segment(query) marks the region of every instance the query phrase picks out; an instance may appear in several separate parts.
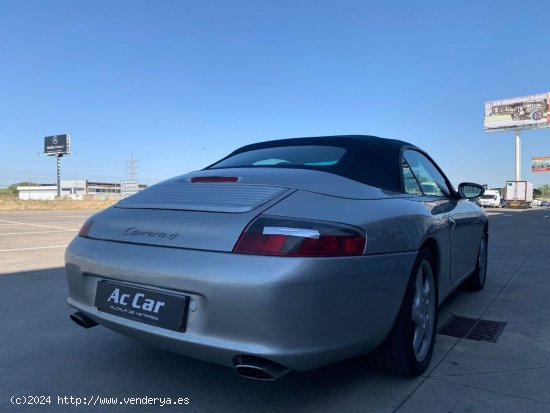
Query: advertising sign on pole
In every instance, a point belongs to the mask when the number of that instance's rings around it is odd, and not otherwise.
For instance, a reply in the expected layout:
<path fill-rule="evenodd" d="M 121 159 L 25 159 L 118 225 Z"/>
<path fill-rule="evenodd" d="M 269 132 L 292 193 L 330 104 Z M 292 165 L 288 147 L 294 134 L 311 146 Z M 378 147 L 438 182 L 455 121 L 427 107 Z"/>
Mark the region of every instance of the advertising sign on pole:
<path fill-rule="evenodd" d="M 122 180 L 120 184 L 120 189 L 121 197 L 125 197 L 130 196 L 138 192 L 139 192 L 139 184 L 137 180 Z"/>
<path fill-rule="evenodd" d="M 550 114 L 549 110 L 550 96 L 550 92 L 537 94 L 519 97 L 485 102 L 484 107 L 485 112 L 484 119 L 484 126 L 485 132 L 497 132 L 514 129 L 530 129 L 550 127 Z"/>
<path fill-rule="evenodd" d="M 59 134 L 61 135 L 46 136 L 44 139 L 44 153 L 48 155 L 59 155 L 70 154 L 70 135 L 66 134 Z"/>
<path fill-rule="evenodd" d="M 550 157 L 535 157 L 533 158 L 532 159 L 532 172 L 550 172 Z"/>

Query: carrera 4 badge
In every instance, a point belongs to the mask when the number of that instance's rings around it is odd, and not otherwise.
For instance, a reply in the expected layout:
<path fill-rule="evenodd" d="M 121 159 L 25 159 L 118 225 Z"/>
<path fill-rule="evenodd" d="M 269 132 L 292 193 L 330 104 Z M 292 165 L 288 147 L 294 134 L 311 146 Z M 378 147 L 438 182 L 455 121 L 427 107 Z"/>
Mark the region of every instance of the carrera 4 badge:
<path fill-rule="evenodd" d="M 123 234 L 129 236 L 142 236 L 152 238 L 158 238 L 163 239 L 174 240 L 180 234 L 176 233 L 170 233 L 172 234 L 162 232 L 146 231 L 140 230 L 136 227 L 131 227 L 124 230 Z"/>

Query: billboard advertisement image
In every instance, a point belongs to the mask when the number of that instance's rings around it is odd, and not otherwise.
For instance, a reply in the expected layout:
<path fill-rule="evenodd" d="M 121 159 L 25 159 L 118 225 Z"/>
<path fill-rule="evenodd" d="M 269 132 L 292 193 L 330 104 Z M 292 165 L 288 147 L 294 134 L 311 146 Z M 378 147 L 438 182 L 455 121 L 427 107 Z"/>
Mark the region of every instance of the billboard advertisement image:
<path fill-rule="evenodd" d="M 550 92 L 506 99 L 485 102 L 484 107 L 485 111 L 484 120 L 484 128 L 486 132 L 500 131 L 512 129 L 525 129 L 546 127 L 550 126 L 550 115 L 548 106 L 550 101 Z"/>
<path fill-rule="evenodd" d="M 137 180 L 122 180 L 120 184 L 120 187 L 121 197 L 126 197 L 134 194 L 138 192 L 139 190 L 139 184 Z"/>
<path fill-rule="evenodd" d="M 48 136 L 44 138 L 44 153 L 50 155 L 57 155 L 70 154 L 70 136 L 66 134 L 61 134 L 59 135 Z"/>
<path fill-rule="evenodd" d="M 550 157 L 535 157 L 533 158 L 532 159 L 532 172 L 550 172 Z"/>

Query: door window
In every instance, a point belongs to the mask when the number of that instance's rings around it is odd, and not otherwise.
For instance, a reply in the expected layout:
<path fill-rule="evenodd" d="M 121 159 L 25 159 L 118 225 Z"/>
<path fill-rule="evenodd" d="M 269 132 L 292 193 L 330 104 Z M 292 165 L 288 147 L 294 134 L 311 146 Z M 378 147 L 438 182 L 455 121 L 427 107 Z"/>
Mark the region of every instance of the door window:
<path fill-rule="evenodd" d="M 404 160 L 414 175 L 424 195 L 438 197 L 450 197 L 450 192 L 445 179 L 434 164 L 425 156 L 420 152 L 413 150 L 406 150 L 403 155 Z M 404 169 L 405 192 L 411 193 L 407 188 L 407 176 Z"/>
<path fill-rule="evenodd" d="M 407 162 L 403 159 L 402 165 L 404 188 L 405 192 L 409 194 L 422 196 L 423 193 L 420 187 Z"/>

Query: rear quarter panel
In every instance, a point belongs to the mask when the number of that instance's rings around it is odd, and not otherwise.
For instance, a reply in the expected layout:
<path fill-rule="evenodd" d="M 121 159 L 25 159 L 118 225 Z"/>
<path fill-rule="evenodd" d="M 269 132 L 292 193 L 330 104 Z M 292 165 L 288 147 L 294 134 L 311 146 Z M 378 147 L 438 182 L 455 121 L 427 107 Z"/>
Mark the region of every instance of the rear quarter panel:
<path fill-rule="evenodd" d="M 372 199 L 366 200 L 335 197 L 303 191 L 297 192 L 265 211 L 265 214 L 344 223 L 359 227 L 367 233 L 367 239 L 366 255 L 393 253 L 418 250 L 426 236 L 434 236 L 443 229 L 446 224 L 438 221 L 437 217 L 431 214 L 433 207 L 432 203 L 419 201 L 412 198 L 394 198 Z"/>
<path fill-rule="evenodd" d="M 365 200 L 334 197 L 305 191 L 298 191 L 265 211 L 266 214 L 344 223 L 356 226 L 364 230 L 367 237 L 365 255 L 391 254 L 405 252 L 417 251 L 427 239 L 433 239 L 437 246 L 437 272 L 439 276 L 439 289 L 446 293 L 451 287 L 448 224 L 447 217 L 437 213 L 437 205 L 433 202 L 427 202 L 417 198 L 407 198 L 401 197 Z"/>

